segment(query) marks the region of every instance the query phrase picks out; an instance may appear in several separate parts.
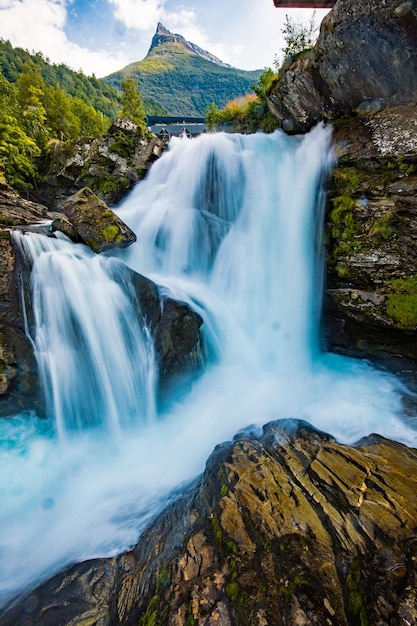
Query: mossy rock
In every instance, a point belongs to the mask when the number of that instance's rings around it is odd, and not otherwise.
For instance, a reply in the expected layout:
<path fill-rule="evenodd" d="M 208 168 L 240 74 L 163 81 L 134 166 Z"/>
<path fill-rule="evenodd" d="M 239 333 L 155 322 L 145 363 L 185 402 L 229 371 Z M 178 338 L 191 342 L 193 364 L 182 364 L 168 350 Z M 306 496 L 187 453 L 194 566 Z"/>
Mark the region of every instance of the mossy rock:
<path fill-rule="evenodd" d="M 67 200 L 62 207 L 62 211 L 74 228 L 80 240 L 89 246 L 94 252 L 99 253 L 114 247 L 124 248 L 130 245 L 136 241 L 136 236 L 120 218 L 108 208 L 106 204 L 88 188 L 83 188 Z"/>

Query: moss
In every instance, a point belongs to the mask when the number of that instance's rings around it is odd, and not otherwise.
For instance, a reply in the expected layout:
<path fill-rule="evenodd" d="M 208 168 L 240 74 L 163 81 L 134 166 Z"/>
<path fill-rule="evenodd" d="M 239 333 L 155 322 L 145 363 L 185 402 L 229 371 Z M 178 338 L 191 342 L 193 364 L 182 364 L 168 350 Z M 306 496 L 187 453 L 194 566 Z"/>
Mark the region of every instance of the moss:
<path fill-rule="evenodd" d="M 109 147 L 109 152 L 118 154 L 120 156 L 127 159 L 131 158 L 135 150 L 135 135 L 132 133 L 125 133 L 121 131 L 114 136 L 114 141 Z"/>
<path fill-rule="evenodd" d="M 192 613 L 190 608 L 189 610 L 185 626 L 197 626 L 198 624 L 198 620 L 194 618 L 193 614 Z"/>
<path fill-rule="evenodd" d="M 346 278 L 347 277 L 349 273 L 349 268 L 345 261 L 341 261 L 337 263 L 336 267 L 336 271 L 340 279 Z"/>
<path fill-rule="evenodd" d="M 348 167 L 340 167 L 336 168 L 333 174 L 333 179 L 335 188 L 340 194 L 347 195 L 359 191 L 362 184 L 368 181 L 370 177 L 370 175 L 354 167 L 350 166 Z"/>
<path fill-rule="evenodd" d="M 297 591 L 300 587 L 305 586 L 309 586 L 310 583 L 306 576 L 302 575 L 296 575 L 292 581 L 278 587 L 278 594 L 282 601 L 289 602 L 292 597 Z"/>
<path fill-rule="evenodd" d="M 388 240 L 392 239 L 396 233 L 395 221 L 396 223 L 396 214 L 388 210 L 383 216 L 374 223 L 370 229 L 368 234 L 373 240 L 373 244 L 383 243 Z"/>
<path fill-rule="evenodd" d="M 397 279 L 390 281 L 388 288 L 386 313 L 390 317 L 402 328 L 415 328 L 417 325 L 417 276 L 413 276 L 403 279 Z"/>
<path fill-rule="evenodd" d="M 417 325 L 417 295 L 397 294 L 389 294 L 387 297 L 387 315 L 396 321 L 399 327 L 404 328 L 415 328 Z"/>
<path fill-rule="evenodd" d="M 155 594 L 154 595 L 149 602 L 145 612 L 141 617 L 138 623 L 138 626 L 161 626 L 166 623 L 169 609 L 169 604 L 165 602 L 165 607 L 161 616 L 160 605 L 162 601 L 160 594 L 161 588 L 165 588 L 169 587 L 171 580 L 170 571 L 168 566 L 164 566 L 159 573 L 157 578 Z"/>
<path fill-rule="evenodd" d="M 145 168 L 136 168 L 136 172 L 138 176 L 139 180 L 142 180 L 145 176 L 148 170 Z"/>
<path fill-rule="evenodd" d="M 150 601 L 145 612 L 140 619 L 137 626 L 160 626 L 160 623 L 158 619 L 158 614 L 159 596 L 155 595 Z"/>
<path fill-rule="evenodd" d="M 241 591 L 236 579 L 234 579 L 230 581 L 230 582 L 226 584 L 226 589 L 225 587 L 226 594 L 232 602 L 236 602 L 238 599 Z"/>
<path fill-rule="evenodd" d="M 112 224 L 103 229 L 102 233 L 107 243 L 108 242 L 109 243 L 115 240 L 115 239 L 119 233 L 119 229 L 117 225 Z"/>
<path fill-rule="evenodd" d="M 370 626 L 370 623 L 366 606 L 366 601 L 364 595 L 364 584 L 360 561 L 359 558 L 355 558 L 351 564 L 347 575 L 346 582 L 348 606 L 350 612 L 354 619 L 354 623 L 360 626 Z"/>
<path fill-rule="evenodd" d="M 335 485 L 334 487 L 337 503 L 340 511 L 344 513 L 348 513 L 350 510 L 350 505 L 348 499 L 347 499 L 345 494 L 340 488 Z"/>
<path fill-rule="evenodd" d="M 223 556 L 226 557 L 235 555 L 238 551 L 238 547 L 236 543 L 225 535 L 221 527 L 220 522 L 216 514 L 212 511 L 211 518 L 212 528 L 215 542 L 220 550 Z"/>

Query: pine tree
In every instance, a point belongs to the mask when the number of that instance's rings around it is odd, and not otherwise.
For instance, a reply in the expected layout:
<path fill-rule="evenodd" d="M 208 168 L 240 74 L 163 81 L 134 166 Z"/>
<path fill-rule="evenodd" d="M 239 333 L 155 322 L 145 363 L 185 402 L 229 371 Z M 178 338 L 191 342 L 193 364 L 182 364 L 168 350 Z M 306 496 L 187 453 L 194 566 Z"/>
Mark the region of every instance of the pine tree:
<path fill-rule="evenodd" d="M 122 115 L 127 117 L 137 125 L 142 134 L 144 134 L 146 130 L 146 114 L 142 98 L 137 86 L 136 82 L 133 78 L 129 77 L 126 79 L 121 81 L 122 93 L 121 103 L 122 105 Z"/>

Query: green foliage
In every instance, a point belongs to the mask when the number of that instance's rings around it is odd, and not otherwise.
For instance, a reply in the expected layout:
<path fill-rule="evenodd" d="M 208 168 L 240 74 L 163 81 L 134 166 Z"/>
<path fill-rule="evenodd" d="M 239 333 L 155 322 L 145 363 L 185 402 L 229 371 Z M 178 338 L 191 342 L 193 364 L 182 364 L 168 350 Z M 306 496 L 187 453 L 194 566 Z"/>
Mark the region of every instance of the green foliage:
<path fill-rule="evenodd" d="M 135 79 L 129 77 L 124 80 L 121 80 L 122 96 L 121 102 L 122 106 L 122 115 L 127 117 L 136 124 L 143 135 L 146 133 L 146 113 L 141 95 L 137 87 L 137 83 Z"/>
<path fill-rule="evenodd" d="M 47 125 L 51 130 L 51 134 L 62 140 L 76 137 L 80 135 L 81 127 L 80 120 L 73 110 L 72 104 L 72 100 L 61 88 L 45 87 L 43 102 L 45 106 L 46 118 Z"/>
<path fill-rule="evenodd" d="M 389 292 L 387 296 L 387 306 L 386 313 L 402 328 L 415 328 L 417 325 L 417 276 L 413 276 L 403 279 L 396 279 L 389 282 Z"/>
<path fill-rule="evenodd" d="M 310 18 L 307 22 L 298 21 L 293 19 L 287 15 L 285 17 L 285 22 L 284 26 L 281 30 L 284 36 L 285 46 L 281 49 L 285 60 L 286 57 L 293 57 L 306 50 L 312 48 L 316 40 L 318 28 L 316 21 L 316 16 L 314 11 Z M 277 66 L 281 65 L 280 61 L 276 56 L 275 65 Z"/>
<path fill-rule="evenodd" d="M 341 194 L 352 194 L 356 192 L 360 189 L 362 184 L 368 182 L 370 175 L 354 167 L 350 166 L 339 166 L 334 170 L 333 177 L 334 185 L 337 191 Z"/>
<path fill-rule="evenodd" d="M 10 185 L 17 188 L 27 188 L 32 186 L 33 181 L 37 175 L 37 168 L 35 162 L 36 157 L 40 155 L 40 149 L 36 144 L 33 139 L 28 136 L 21 127 L 15 117 L 4 113 L 0 118 L 0 175 L 3 174 Z"/>
<path fill-rule="evenodd" d="M 258 82 L 251 87 L 255 94 L 236 99 L 230 102 L 221 110 L 212 102 L 206 109 L 205 123 L 210 130 L 222 130 L 234 132 L 249 133 L 253 133 L 258 131 L 271 132 L 278 128 L 278 121 L 270 112 L 267 103 L 267 92 L 276 75 L 269 67 L 261 75 Z"/>
<path fill-rule="evenodd" d="M 109 128 L 111 124 L 110 119 L 104 115 L 101 111 L 94 109 L 94 107 L 88 105 L 82 100 L 78 98 L 71 98 L 71 106 L 73 114 L 78 118 L 80 127 L 79 134 L 91 137 L 101 137 Z"/>
<path fill-rule="evenodd" d="M 109 151 L 116 153 L 121 156 L 125 158 L 131 157 L 135 149 L 135 138 L 133 134 L 122 132 L 120 132 L 115 135 L 113 143 L 109 147 Z"/>
<path fill-rule="evenodd" d="M 115 118 L 120 107 L 120 92 L 115 89 L 104 81 L 93 76 L 87 77 L 81 72 L 76 72 L 63 64 L 52 64 L 41 53 L 31 54 L 21 48 L 13 48 L 9 41 L 0 40 L 0 71 L 10 83 L 16 83 L 26 63 L 30 61 L 34 64 L 41 76 L 46 86 L 60 88 L 69 96 L 78 98 L 87 104 L 111 119 Z"/>
<path fill-rule="evenodd" d="M 40 72 L 40 67 L 29 57 L 23 65 L 15 83 L 11 83 L 0 71 L 0 105 L 2 111 L 7 111 L 7 115 L 3 115 L 0 124 L 0 175 L 18 190 L 32 186 L 39 173 L 38 161 L 40 156 L 45 153 L 48 143 L 52 139 L 66 140 L 77 137 L 81 134 L 96 137 L 101 136 L 110 127 L 110 120 L 80 99 L 72 97 L 59 87 L 47 86 Z"/>
<path fill-rule="evenodd" d="M 383 214 L 381 218 L 375 221 L 368 233 L 373 240 L 373 244 L 380 244 L 391 239 L 395 236 L 396 232 L 395 224 L 396 218 L 396 214 L 389 211 Z"/>

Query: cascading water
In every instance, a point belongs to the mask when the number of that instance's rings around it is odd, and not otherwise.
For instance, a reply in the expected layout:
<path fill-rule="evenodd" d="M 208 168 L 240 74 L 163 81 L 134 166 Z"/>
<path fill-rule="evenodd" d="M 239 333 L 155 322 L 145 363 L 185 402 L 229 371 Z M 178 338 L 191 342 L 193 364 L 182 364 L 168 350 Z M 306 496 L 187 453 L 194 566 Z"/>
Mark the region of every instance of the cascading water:
<path fill-rule="evenodd" d="M 0 598 L 4 601 L 73 561 L 116 553 L 135 543 L 146 522 L 163 506 L 172 488 L 198 475 L 215 444 L 230 438 L 240 429 L 283 417 L 301 418 L 349 443 L 373 431 L 415 446 L 416 434 L 401 415 L 401 385 L 395 378 L 374 370 L 365 363 L 320 352 L 318 332 L 321 292 L 321 266 L 317 248 L 321 224 L 321 182 L 330 163 L 330 130 L 320 126 L 303 138 L 290 138 L 278 132 L 268 136 L 207 135 L 196 139 L 172 140 L 170 148 L 117 211 L 138 236 L 138 242 L 123 252 L 97 257 L 78 246 L 56 241 L 40 251 L 41 237 L 21 236 L 22 246 L 32 260 L 33 316 L 28 322 L 43 380 L 50 419 L 22 416 L 0 422 L 2 440 L 0 459 Z M 205 370 L 186 393 L 157 416 L 154 408 L 152 351 L 128 285 L 124 263 L 152 279 L 173 296 L 186 301 L 201 314 L 209 357 Z"/>
<path fill-rule="evenodd" d="M 142 325 L 130 294 L 123 265 L 116 260 L 95 256 L 83 247 L 78 247 L 65 240 L 48 238 L 38 234 L 14 234 L 33 271 L 31 275 L 33 323 L 33 330 L 27 327 L 33 341 L 49 417 L 54 421 L 58 435 L 62 438 L 67 432 L 99 425 L 106 427 L 114 435 L 124 426 L 147 423 L 154 415 L 154 367 L 152 343 L 146 329 Z"/>

